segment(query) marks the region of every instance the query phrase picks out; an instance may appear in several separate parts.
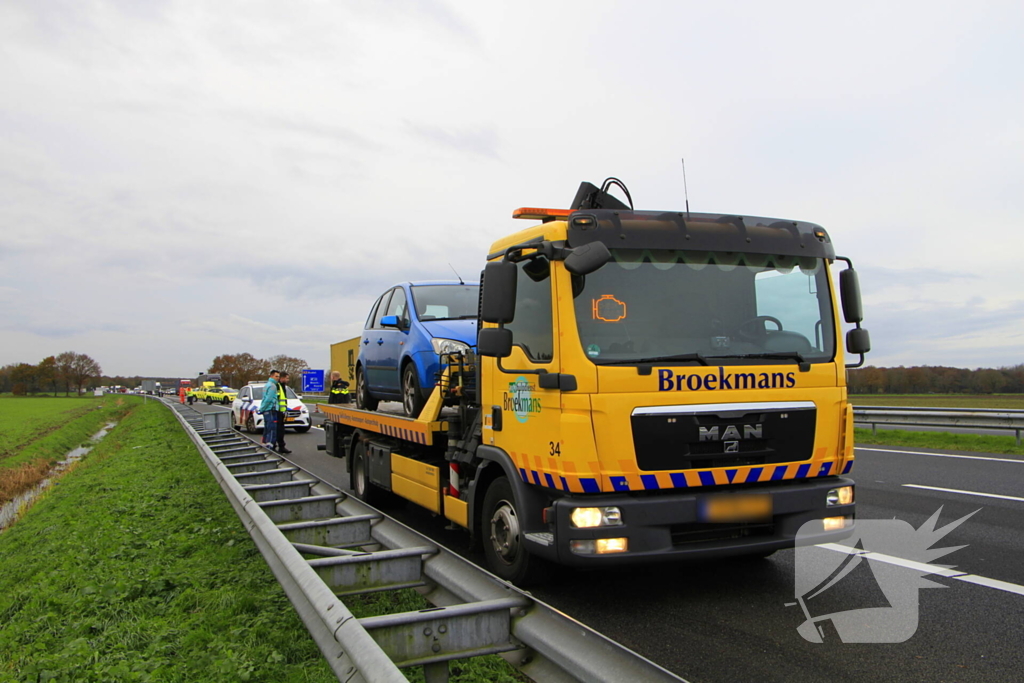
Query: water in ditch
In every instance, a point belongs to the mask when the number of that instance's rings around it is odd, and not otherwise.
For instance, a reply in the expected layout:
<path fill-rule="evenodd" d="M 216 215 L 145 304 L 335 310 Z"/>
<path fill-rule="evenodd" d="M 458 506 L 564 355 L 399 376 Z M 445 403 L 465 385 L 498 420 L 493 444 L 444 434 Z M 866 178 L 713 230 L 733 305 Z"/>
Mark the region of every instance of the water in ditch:
<path fill-rule="evenodd" d="M 99 441 L 103 439 L 116 424 L 116 422 L 110 422 L 90 438 L 87 444 L 76 448 L 71 451 L 51 469 L 47 478 L 43 480 L 33 488 L 21 494 L 8 503 L 0 507 L 0 531 L 4 530 L 15 522 L 23 510 L 28 508 L 56 479 L 74 463 L 79 460 L 92 450 Z"/>

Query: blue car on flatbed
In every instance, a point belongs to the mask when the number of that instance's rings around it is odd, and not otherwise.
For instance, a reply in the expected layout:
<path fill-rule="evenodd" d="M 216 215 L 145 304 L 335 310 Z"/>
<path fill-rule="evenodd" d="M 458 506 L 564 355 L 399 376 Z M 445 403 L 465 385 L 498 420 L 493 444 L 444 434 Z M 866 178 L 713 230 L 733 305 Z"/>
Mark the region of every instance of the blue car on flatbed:
<path fill-rule="evenodd" d="M 417 416 L 436 383 L 440 365 L 439 354 L 466 350 L 476 345 L 479 284 L 454 281 L 406 282 L 394 286 L 381 295 L 372 307 L 363 329 L 355 371 L 357 407 L 374 411 L 381 400 L 401 401 L 406 415 Z"/>

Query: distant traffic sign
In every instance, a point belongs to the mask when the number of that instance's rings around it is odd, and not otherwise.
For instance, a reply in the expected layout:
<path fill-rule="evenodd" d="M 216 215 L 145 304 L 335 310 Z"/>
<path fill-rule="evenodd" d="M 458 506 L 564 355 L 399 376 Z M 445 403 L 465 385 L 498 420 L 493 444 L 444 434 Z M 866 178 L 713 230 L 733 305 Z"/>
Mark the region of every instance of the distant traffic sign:
<path fill-rule="evenodd" d="M 323 393 L 325 388 L 324 383 L 325 370 L 305 369 L 302 372 L 302 389 L 303 393 Z"/>

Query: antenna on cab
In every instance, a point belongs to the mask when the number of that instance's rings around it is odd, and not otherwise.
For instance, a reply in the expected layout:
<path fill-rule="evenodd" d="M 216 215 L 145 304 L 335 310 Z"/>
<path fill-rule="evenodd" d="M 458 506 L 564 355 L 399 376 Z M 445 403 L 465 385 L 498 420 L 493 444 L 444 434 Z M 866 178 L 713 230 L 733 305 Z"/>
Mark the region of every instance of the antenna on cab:
<path fill-rule="evenodd" d="M 682 164 L 682 169 L 684 184 L 684 191 L 685 205 L 687 217 L 687 220 L 690 220 L 690 213 L 688 199 L 688 192 L 686 180 L 685 165 L 685 158 L 681 158 Z"/>
<path fill-rule="evenodd" d="M 461 277 L 454 268 L 450 262 L 448 264 L 453 271 L 456 275 L 459 281 L 460 285 L 464 285 L 465 284 L 462 278 Z"/>

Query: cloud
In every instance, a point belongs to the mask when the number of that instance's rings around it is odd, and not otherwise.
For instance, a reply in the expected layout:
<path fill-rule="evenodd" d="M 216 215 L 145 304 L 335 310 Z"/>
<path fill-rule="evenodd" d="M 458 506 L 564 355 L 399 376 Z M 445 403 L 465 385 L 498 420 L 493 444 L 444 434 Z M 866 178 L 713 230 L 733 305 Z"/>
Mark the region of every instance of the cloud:
<path fill-rule="evenodd" d="M 491 129 L 453 131 L 436 126 L 419 124 L 406 120 L 406 126 L 418 137 L 439 146 L 443 147 L 462 153 L 468 153 L 495 160 L 501 160 L 498 151 L 498 136 L 495 130 Z"/>

